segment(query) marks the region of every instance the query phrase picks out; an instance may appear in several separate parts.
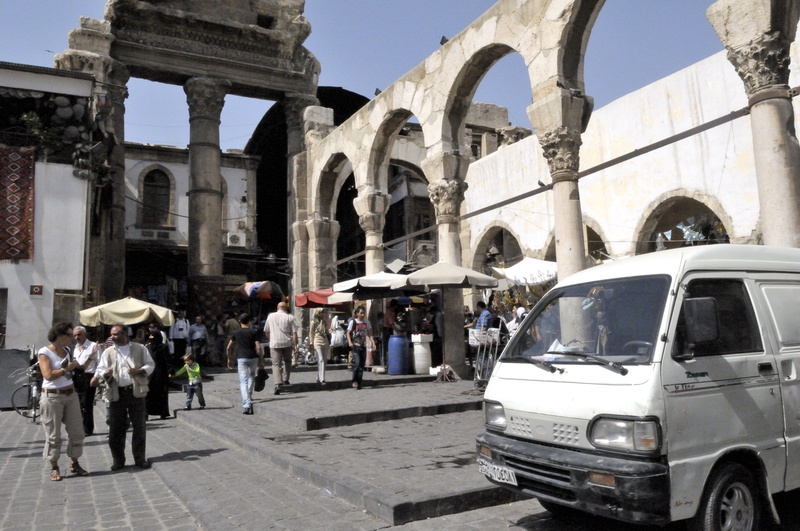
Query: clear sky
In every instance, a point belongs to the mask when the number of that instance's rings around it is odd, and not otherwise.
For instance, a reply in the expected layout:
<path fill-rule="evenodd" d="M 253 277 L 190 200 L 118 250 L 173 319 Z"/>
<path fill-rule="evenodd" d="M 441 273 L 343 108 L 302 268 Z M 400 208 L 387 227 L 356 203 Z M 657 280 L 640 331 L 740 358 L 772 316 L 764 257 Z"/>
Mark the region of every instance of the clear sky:
<path fill-rule="evenodd" d="M 312 34 L 304 44 L 322 63 L 321 85 L 339 86 L 371 98 L 377 88 L 385 88 L 438 49 L 441 36 L 452 37 L 494 4 L 494 0 L 306 0 L 305 15 L 312 25 Z M 608 0 L 598 18 L 587 48 L 585 67 L 586 92 L 595 98 L 597 108 L 724 49 L 704 15 L 712 0 Z M 102 18 L 105 0 L 0 0 L 0 60 L 39 66 L 52 66 L 53 56 L 67 48 L 67 32 L 78 26 L 80 16 Z M 126 104 L 126 139 L 130 141 L 185 146 L 188 142 L 188 113 L 182 88 L 131 79 Z M 475 100 L 507 106 L 513 124 L 531 127 L 524 110 L 531 102 L 530 89 L 520 56 L 513 54 L 502 59 L 491 69 L 479 86 Z M 271 102 L 227 96 L 222 116 L 221 141 L 223 149 L 242 149 Z"/>

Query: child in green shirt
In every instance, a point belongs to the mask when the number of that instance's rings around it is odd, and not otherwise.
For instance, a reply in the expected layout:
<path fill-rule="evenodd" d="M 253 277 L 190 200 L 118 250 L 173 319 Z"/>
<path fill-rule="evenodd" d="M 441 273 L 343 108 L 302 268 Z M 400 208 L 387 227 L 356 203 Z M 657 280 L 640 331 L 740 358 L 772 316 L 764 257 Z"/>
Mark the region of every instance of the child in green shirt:
<path fill-rule="evenodd" d="M 205 402 L 203 394 L 201 376 L 201 370 L 192 353 L 187 353 L 182 359 L 185 363 L 183 367 L 176 372 L 172 377 L 187 373 L 189 381 L 187 389 L 187 395 L 184 410 L 191 410 L 193 399 L 195 394 L 197 395 L 201 410 L 205 408 Z"/>

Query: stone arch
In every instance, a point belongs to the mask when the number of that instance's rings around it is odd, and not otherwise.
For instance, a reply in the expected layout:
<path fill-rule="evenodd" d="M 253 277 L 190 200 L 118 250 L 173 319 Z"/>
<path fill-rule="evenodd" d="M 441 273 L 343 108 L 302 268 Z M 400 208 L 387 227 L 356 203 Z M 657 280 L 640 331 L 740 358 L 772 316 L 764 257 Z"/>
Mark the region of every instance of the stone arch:
<path fill-rule="evenodd" d="M 494 43 L 483 48 L 464 61 L 448 90 L 448 102 L 444 109 L 444 115 L 441 121 L 441 141 L 443 149 L 447 151 L 448 142 L 451 150 L 463 151 L 466 147 L 461 145 L 460 141 L 464 136 L 464 131 L 467 115 L 480 82 L 493 65 L 505 56 L 516 51 L 509 45 Z"/>
<path fill-rule="evenodd" d="M 504 221 L 496 221 L 486 228 L 476 242 L 475 249 L 471 258 L 472 262 L 470 265 L 472 268 L 485 273 L 488 266 L 488 255 L 498 236 L 506 234 L 511 238 L 507 240 L 506 245 L 510 242 L 512 248 L 508 249 L 497 249 L 497 251 L 505 255 L 505 259 L 509 261 L 504 264 L 507 267 L 521 261 L 525 254 L 524 250 L 520 243 L 522 239 L 515 229 Z"/>
<path fill-rule="evenodd" d="M 137 211 L 136 220 L 137 227 L 148 228 L 159 228 L 163 229 L 175 227 L 175 178 L 173 173 L 166 167 L 160 164 L 150 164 L 140 170 L 137 181 L 137 190 L 139 201 L 137 205 Z M 166 210 L 165 215 L 160 222 L 154 224 L 148 220 L 148 215 L 147 210 L 150 208 L 163 209 L 164 206 L 150 207 L 153 203 L 153 198 L 148 197 L 155 191 L 149 186 L 147 181 L 154 177 L 159 180 L 162 175 L 165 180 L 166 189 L 163 191 L 167 193 L 166 202 Z"/>
<path fill-rule="evenodd" d="M 372 142 L 372 147 L 370 151 L 368 175 L 374 179 L 373 185 L 375 190 L 386 192 L 388 188 L 388 171 L 393 147 L 399 133 L 413 115 L 411 111 L 402 108 L 393 110 L 387 114 L 376 132 Z"/>
<path fill-rule="evenodd" d="M 321 217 L 333 219 L 337 216 L 336 206 L 338 198 L 345 180 L 353 173 L 352 164 L 347 156 L 343 153 L 335 153 L 330 156 L 318 175 L 316 189 L 309 201 L 309 212 L 312 216 L 317 214 Z"/>
<path fill-rule="evenodd" d="M 587 252 L 588 258 L 596 260 L 603 260 L 609 257 L 610 254 L 608 250 L 607 238 L 599 223 L 594 219 L 583 214 L 583 219 L 585 227 Z"/>
<path fill-rule="evenodd" d="M 725 243 L 729 241 L 728 235 L 732 232 L 732 219 L 722 206 L 718 199 L 698 191 L 674 190 L 662 194 L 649 204 L 634 233 L 635 237 L 635 254 L 644 254 L 656 250 L 656 241 L 650 237 L 657 233 L 673 229 L 683 231 L 677 228 L 679 223 L 691 217 L 708 215 L 707 224 L 719 223 L 719 227 L 713 227 L 713 235 L 707 235 L 706 243 Z M 689 240 L 685 238 L 669 238 L 664 244 L 666 248 L 679 247 L 686 244 Z M 694 231 L 694 229 L 689 229 L 685 232 Z"/>
<path fill-rule="evenodd" d="M 586 241 L 588 249 L 588 257 L 597 260 L 607 259 L 609 255 L 607 242 L 607 238 L 599 223 L 598 224 L 594 219 L 583 215 L 586 234 Z M 545 260 L 552 261 L 556 261 L 555 233 L 551 231 L 548 236 L 545 244 L 536 257 Z"/>

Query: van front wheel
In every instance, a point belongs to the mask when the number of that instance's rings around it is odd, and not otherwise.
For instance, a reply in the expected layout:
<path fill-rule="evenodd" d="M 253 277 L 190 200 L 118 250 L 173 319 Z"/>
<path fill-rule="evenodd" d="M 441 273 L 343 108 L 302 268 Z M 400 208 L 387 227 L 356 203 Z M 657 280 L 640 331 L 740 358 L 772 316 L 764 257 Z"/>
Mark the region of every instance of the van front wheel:
<path fill-rule="evenodd" d="M 761 506 L 757 484 L 749 470 L 737 463 L 724 463 L 711 476 L 707 485 L 702 504 L 694 518 L 690 521 L 687 527 L 689 531 L 753 531 L 759 529 Z"/>

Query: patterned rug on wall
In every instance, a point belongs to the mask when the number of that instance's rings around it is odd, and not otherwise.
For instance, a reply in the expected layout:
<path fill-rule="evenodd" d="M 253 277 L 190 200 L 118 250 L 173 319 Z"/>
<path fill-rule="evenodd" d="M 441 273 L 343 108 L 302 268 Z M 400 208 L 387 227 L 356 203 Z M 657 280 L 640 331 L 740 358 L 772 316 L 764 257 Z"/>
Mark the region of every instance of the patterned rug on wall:
<path fill-rule="evenodd" d="M 35 147 L 13 147 L 0 144 L 0 260 L 25 260 L 33 258 L 34 242 L 34 193 Z"/>

